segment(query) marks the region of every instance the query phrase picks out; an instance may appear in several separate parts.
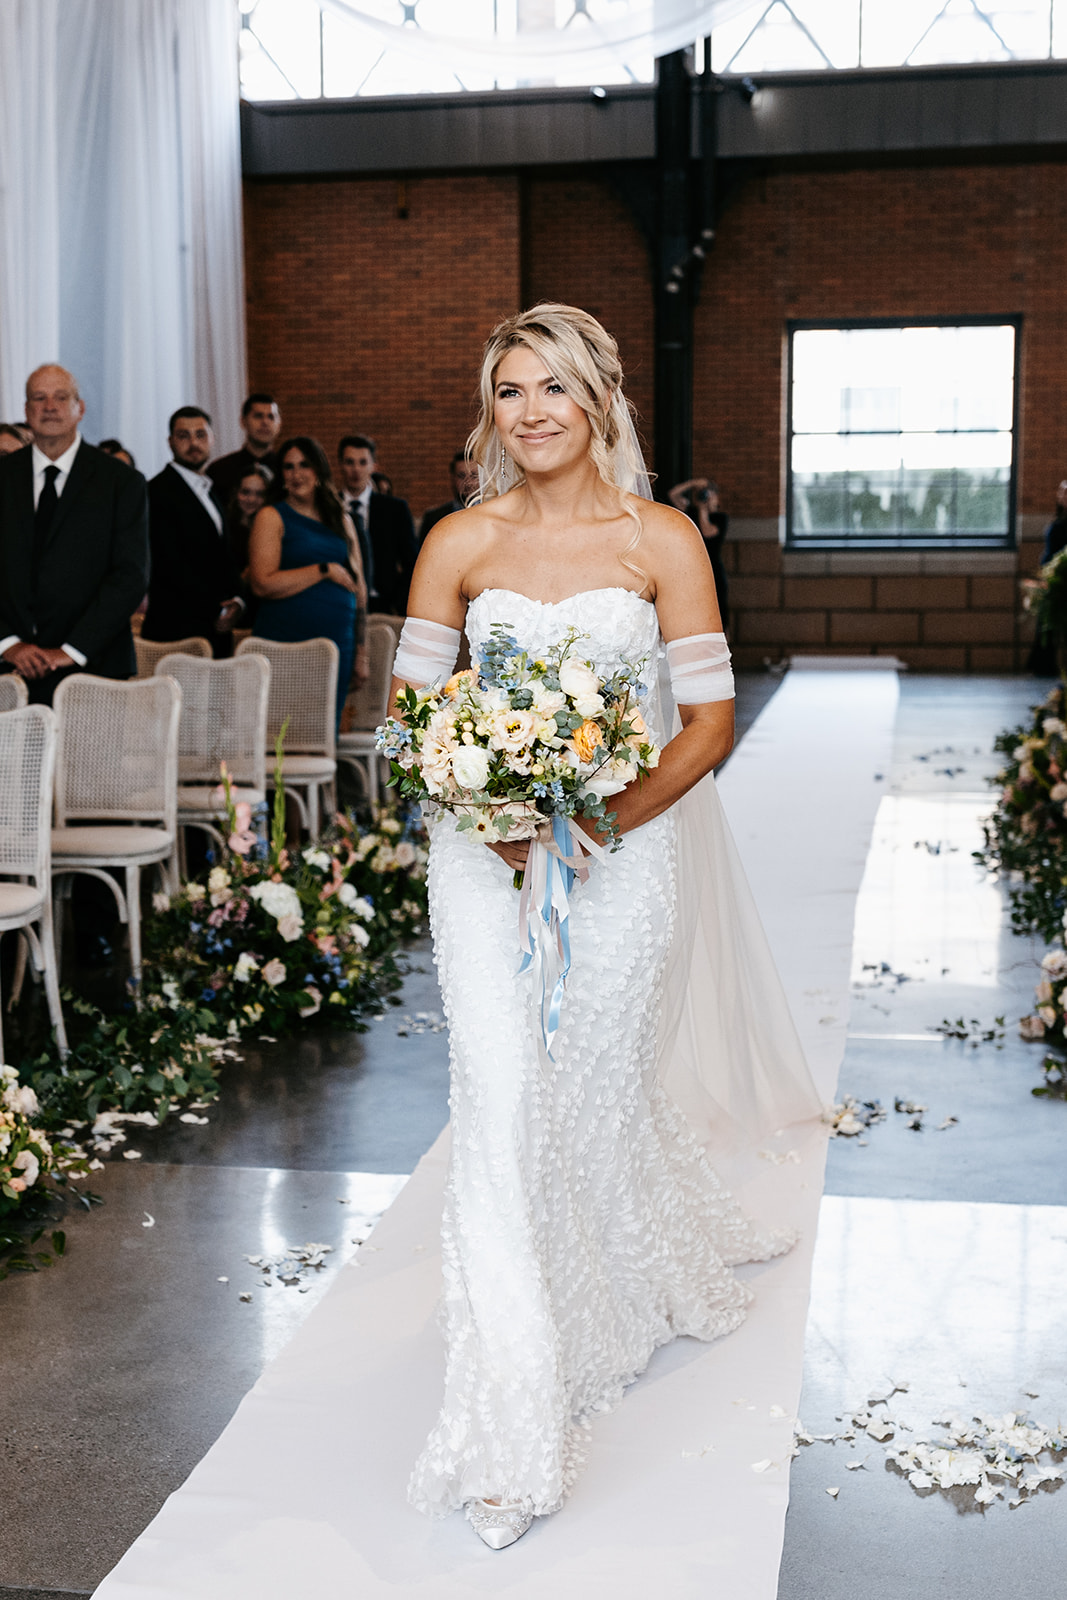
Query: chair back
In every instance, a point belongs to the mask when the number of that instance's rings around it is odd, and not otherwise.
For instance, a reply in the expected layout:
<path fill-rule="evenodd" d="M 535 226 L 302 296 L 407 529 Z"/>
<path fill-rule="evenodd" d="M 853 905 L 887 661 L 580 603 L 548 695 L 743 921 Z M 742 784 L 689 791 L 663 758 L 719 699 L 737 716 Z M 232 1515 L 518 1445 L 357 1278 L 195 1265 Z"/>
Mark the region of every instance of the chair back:
<path fill-rule="evenodd" d="M 160 822 L 171 832 L 176 828 L 178 733 L 182 691 L 174 678 L 162 676 L 124 682 L 78 672 L 63 680 L 57 688 L 54 702 L 59 728 L 56 768 L 56 820 L 59 827 L 73 820 Z"/>
<path fill-rule="evenodd" d="M 183 654 L 169 654 L 156 663 L 155 675 L 172 677 L 181 687 L 178 768 L 180 784 L 220 783 L 220 764 L 224 761 L 233 784 L 264 790 L 266 778 L 267 716 L 271 670 L 265 657 L 251 653 L 228 660 L 205 660 Z"/>
<path fill-rule="evenodd" d="M 152 677 L 159 661 L 169 654 L 178 654 L 205 659 L 212 659 L 212 648 L 209 641 L 202 637 L 191 637 L 174 641 L 153 641 L 138 636 L 134 639 L 137 667 L 137 677 L 141 679 Z"/>
<path fill-rule="evenodd" d="M 25 681 L 17 674 L 12 672 L 0 675 L 0 713 L 23 708 L 28 704 L 28 690 Z"/>
<path fill-rule="evenodd" d="M 49 878 L 53 792 L 57 737 L 57 717 L 49 707 L 36 705 L 14 710 L 0 716 L 0 875 L 33 879 L 37 885 L 47 884 Z"/>
<path fill-rule="evenodd" d="M 373 731 L 384 721 L 389 712 L 389 692 L 398 641 L 398 634 L 388 619 L 373 615 L 368 618 L 366 635 L 369 659 L 369 676 L 366 684 L 350 690 L 346 702 L 347 724 L 350 731 Z"/>
<path fill-rule="evenodd" d="M 241 642 L 236 653 L 238 659 L 249 653 L 261 654 L 269 660 L 271 672 L 267 725 L 267 746 L 272 747 L 283 725 L 288 720 L 284 746 L 286 752 L 334 757 L 336 741 L 336 697 L 340 650 L 332 640 L 319 638 L 298 642 L 282 642 L 254 636 Z"/>

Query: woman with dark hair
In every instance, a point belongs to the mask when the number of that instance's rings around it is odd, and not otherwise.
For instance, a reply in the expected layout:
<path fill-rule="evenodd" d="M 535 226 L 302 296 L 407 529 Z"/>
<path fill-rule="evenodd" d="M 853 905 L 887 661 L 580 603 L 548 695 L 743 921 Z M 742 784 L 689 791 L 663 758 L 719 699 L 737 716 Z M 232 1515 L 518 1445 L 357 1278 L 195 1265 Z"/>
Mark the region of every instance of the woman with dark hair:
<path fill-rule="evenodd" d="M 135 460 L 131 452 L 116 438 L 109 438 L 99 442 L 98 449 L 131 467 L 135 467 Z"/>
<path fill-rule="evenodd" d="M 368 665 L 361 631 L 366 609 L 366 591 L 358 541 L 353 526 L 332 485 L 329 463 L 320 443 L 306 435 L 289 439 L 279 450 L 279 473 L 270 487 L 270 502 L 254 517 L 249 544 L 249 577 L 252 590 L 260 602 L 253 631 L 259 637 L 295 642 L 323 636 L 333 639 L 340 651 L 337 702 L 338 724 L 354 667 L 357 684 L 366 680 Z"/>
<path fill-rule="evenodd" d="M 247 582 L 251 531 L 256 517 L 267 501 L 274 475 L 269 468 L 257 463 L 240 478 L 226 508 L 227 533 L 232 554 L 243 579 Z"/>

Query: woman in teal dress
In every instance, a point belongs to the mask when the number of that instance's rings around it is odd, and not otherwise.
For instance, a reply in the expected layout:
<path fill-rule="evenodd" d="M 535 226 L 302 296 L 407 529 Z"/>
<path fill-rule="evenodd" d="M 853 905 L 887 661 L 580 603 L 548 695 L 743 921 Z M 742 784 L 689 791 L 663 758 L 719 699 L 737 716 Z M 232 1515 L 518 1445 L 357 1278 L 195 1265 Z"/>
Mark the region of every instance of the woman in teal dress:
<path fill-rule="evenodd" d="M 338 725 L 354 671 L 357 685 L 367 678 L 366 648 L 363 639 L 367 598 L 358 541 L 355 531 L 332 485 L 328 459 L 318 441 L 300 435 L 285 442 L 279 453 L 279 473 L 271 487 L 274 503 L 264 506 L 254 519 L 249 546 L 249 572 L 251 587 L 260 600 L 253 632 L 257 636 L 286 642 L 327 636 L 337 644 L 340 654 L 336 710 Z"/>

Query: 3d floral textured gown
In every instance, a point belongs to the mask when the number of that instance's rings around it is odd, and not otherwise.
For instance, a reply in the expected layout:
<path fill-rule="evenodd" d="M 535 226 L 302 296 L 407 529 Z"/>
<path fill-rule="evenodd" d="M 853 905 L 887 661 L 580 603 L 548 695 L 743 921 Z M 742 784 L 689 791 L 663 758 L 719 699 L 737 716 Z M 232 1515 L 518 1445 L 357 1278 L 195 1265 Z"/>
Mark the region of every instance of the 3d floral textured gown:
<path fill-rule="evenodd" d="M 621 849 L 597 861 L 571 896 L 571 971 L 551 1061 L 542 1047 L 531 972 L 518 977 L 517 894 L 507 865 L 444 817 L 432 829 L 430 899 L 436 958 L 451 1041 L 452 1151 L 443 1225 L 444 1321 L 448 1349 L 443 1409 L 414 1471 L 410 1494 L 419 1510 L 441 1515 L 481 1496 L 523 1502 L 537 1515 L 557 1509 L 581 1465 L 589 1418 L 612 1407 L 658 1346 L 681 1333 L 712 1340 L 740 1324 L 752 1294 L 729 1269 L 788 1249 L 789 1239 L 757 1230 L 725 1191 L 685 1119 L 657 1080 L 657 1023 L 679 904 L 675 808 L 626 836 Z M 474 654 L 501 622 L 530 653 L 543 653 L 574 626 L 586 635 L 579 648 L 603 674 L 640 661 L 650 691 L 646 719 L 661 744 L 670 732 L 655 725 L 657 666 L 662 647 L 655 607 L 626 589 L 609 587 L 548 605 L 503 589 L 485 591 L 468 607 L 467 630 Z"/>

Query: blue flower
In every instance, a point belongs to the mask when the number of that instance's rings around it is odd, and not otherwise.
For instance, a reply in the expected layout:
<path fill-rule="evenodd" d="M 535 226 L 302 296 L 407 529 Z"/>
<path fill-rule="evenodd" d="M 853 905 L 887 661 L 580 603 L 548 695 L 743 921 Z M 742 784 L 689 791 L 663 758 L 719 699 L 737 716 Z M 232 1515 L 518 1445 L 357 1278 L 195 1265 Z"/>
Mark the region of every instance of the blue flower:
<path fill-rule="evenodd" d="M 214 1000 L 216 996 L 215 990 L 209 987 L 202 989 L 201 995 L 201 999 L 205 1001 L 210 1002 Z"/>

